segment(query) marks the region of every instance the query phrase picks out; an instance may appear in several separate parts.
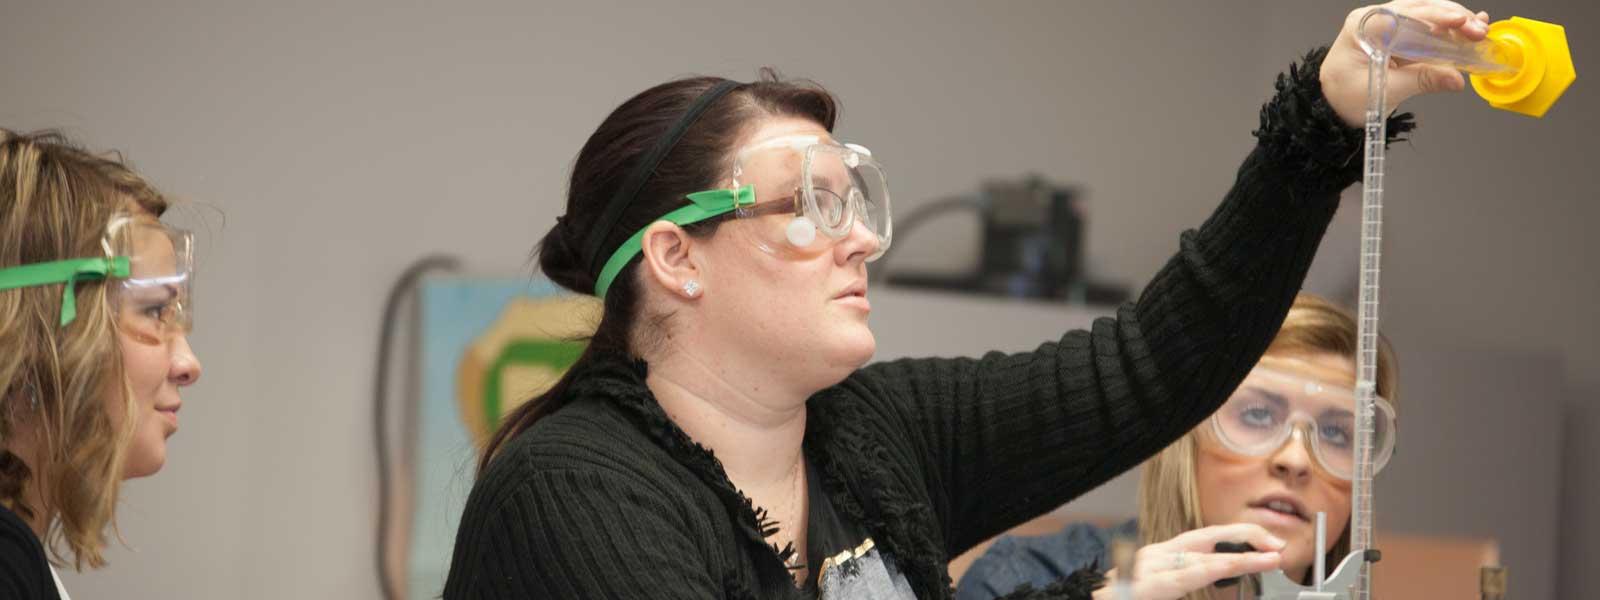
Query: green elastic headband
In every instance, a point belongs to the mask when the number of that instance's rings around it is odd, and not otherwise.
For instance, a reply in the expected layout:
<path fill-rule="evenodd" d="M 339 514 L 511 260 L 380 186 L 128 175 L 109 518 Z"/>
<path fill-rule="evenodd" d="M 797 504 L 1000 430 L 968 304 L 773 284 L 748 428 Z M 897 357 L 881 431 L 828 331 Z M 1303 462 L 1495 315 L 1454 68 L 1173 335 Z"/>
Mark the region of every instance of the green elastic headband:
<path fill-rule="evenodd" d="M 76 315 L 75 296 L 75 285 L 81 279 L 103 279 L 107 277 L 128 277 L 130 273 L 129 259 L 125 257 L 72 259 L 24 265 L 0 270 L 0 290 L 65 283 L 61 305 L 60 325 L 64 327 L 73 321 Z"/>
<path fill-rule="evenodd" d="M 671 222 L 678 225 L 685 225 L 701 221 L 730 212 L 741 206 L 753 205 L 756 200 L 753 185 L 746 185 L 736 190 L 728 189 L 708 190 L 687 195 L 691 203 L 668 213 L 656 220 Z M 604 298 L 612 282 L 618 274 L 642 249 L 642 239 L 647 226 L 635 233 L 618 248 L 605 263 L 597 280 L 595 291 L 597 297 Z"/>

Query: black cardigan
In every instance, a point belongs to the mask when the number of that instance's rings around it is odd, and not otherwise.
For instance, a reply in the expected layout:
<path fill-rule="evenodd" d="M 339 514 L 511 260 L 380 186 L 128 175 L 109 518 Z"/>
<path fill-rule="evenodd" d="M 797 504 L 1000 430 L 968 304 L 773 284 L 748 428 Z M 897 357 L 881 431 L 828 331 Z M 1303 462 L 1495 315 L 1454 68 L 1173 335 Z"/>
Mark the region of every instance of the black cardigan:
<path fill-rule="evenodd" d="M 990 353 L 980 358 L 902 360 L 870 365 L 809 399 L 804 450 L 840 513 L 865 526 L 878 546 L 894 556 L 920 598 L 950 598 L 948 560 L 990 537 L 1055 508 L 1140 463 L 1194 427 L 1222 403 L 1264 352 L 1290 307 L 1338 202 L 1339 191 L 1360 178 L 1362 131 L 1343 125 L 1323 98 L 1317 77 L 1324 48 L 1278 79 L 1276 96 L 1263 107 L 1257 142 L 1220 207 L 1198 230 L 1182 234 L 1178 252 L 1151 281 L 1139 299 L 1091 326 L 1021 354 Z M 673 424 L 645 386 L 646 364 L 619 358 L 588 366 L 570 389 L 570 402 L 509 442 L 476 481 L 461 521 L 444 598 L 534 598 L 743 599 L 797 597 L 777 550 L 765 540 L 774 527 L 728 479 L 718 460 Z M 1100 577 L 1086 571 L 1027 598 L 1087 598 Z M 1391 135 L 1411 129 L 1404 114 L 1389 123 Z"/>

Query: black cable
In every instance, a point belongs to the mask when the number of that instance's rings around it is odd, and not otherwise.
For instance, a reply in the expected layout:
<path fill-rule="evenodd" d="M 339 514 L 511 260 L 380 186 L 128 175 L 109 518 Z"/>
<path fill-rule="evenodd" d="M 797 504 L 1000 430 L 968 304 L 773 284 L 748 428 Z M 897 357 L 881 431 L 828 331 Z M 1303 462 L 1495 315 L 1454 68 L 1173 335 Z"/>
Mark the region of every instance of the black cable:
<path fill-rule="evenodd" d="M 967 196 L 957 196 L 938 200 L 919 206 L 903 218 L 896 221 L 896 237 L 902 240 L 921 223 L 940 214 L 959 209 L 970 209 L 980 212 L 988 205 L 983 199 Z M 891 242 L 891 246 L 876 262 L 876 269 L 869 269 L 869 281 L 878 281 L 887 276 L 887 259 L 902 245 Z"/>
<path fill-rule="evenodd" d="M 387 551 L 391 518 L 390 467 L 387 402 L 390 361 L 390 350 L 393 340 L 396 317 L 402 297 L 414 287 L 418 279 L 427 272 L 436 269 L 457 270 L 461 262 L 453 256 L 433 255 L 419 260 L 406 268 L 389 291 L 385 304 L 380 328 L 374 397 L 374 421 L 378 468 L 379 502 L 376 548 L 377 571 L 382 597 L 388 600 L 397 600 L 402 597 L 391 581 L 393 574 L 389 571 Z"/>

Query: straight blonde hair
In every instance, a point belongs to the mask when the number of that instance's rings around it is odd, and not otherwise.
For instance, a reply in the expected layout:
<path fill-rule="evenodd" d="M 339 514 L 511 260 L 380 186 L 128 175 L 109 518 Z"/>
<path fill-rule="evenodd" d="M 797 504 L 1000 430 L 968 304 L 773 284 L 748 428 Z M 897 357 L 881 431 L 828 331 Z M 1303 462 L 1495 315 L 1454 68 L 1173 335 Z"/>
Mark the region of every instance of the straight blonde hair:
<path fill-rule="evenodd" d="M 1201 517 L 1201 502 L 1196 473 L 1197 463 L 1197 433 L 1192 431 L 1145 462 L 1139 487 L 1138 522 L 1142 544 L 1162 543 L 1184 532 L 1208 526 Z M 1297 296 L 1277 335 L 1266 351 L 1268 355 L 1334 354 L 1354 358 L 1357 352 L 1358 332 L 1356 319 L 1346 310 L 1318 296 L 1303 293 Z M 1393 348 L 1388 339 L 1379 335 L 1376 392 L 1398 408 L 1398 366 Z M 1327 554 L 1328 565 L 1336 565 L 1349 551 L 1349 531 L 1347 527 Z M 1206 589 L 1189 593 L 1184 600 L 1207 600 Z"/>
<path fill-rule="evenodd" d="M 116 532 L 115 513 L 127 449 L 136 423 L 134 401 L 124 370 L 112 308 L 104 282 L 86 278 L 74 286 L 78 317 L 66 327 L 59 326 L 64 283 L 0 291 L 0 382 L 0 502 L 27 520 L 45 522 L 44 542 L 53 563 L 73 565 L 78 570 L 103 567 L 108 530 Z M 0 268 L 78 258 L 105 256 L 101 241 L 114 214 L 138 207 L 158 217 L 167 209 L 167 199 L 116 156 L 99 156 L 76 147 L 56 132 L 19 134 L 0 128 Z M 36 490 L 40 506 L 28 504 L 29 488 Z M 122 423 L 115 423 L 113 402 L 121 404 Z M 12 449 L 27 453 L 28 463 Z"/>

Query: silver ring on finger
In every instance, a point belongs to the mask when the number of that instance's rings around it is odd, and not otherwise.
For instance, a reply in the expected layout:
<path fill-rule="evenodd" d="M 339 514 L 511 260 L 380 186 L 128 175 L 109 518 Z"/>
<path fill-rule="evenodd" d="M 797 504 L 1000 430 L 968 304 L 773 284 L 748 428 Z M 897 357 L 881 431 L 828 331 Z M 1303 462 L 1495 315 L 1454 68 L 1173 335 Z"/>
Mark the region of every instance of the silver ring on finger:
<path fill-rule="evenodd" d="M 1187 551 L 1179 551 L 1172 555 L 1170 570 L 1177 570 L 1185 568 L 1188 564 L 1187 555 Z"/>

